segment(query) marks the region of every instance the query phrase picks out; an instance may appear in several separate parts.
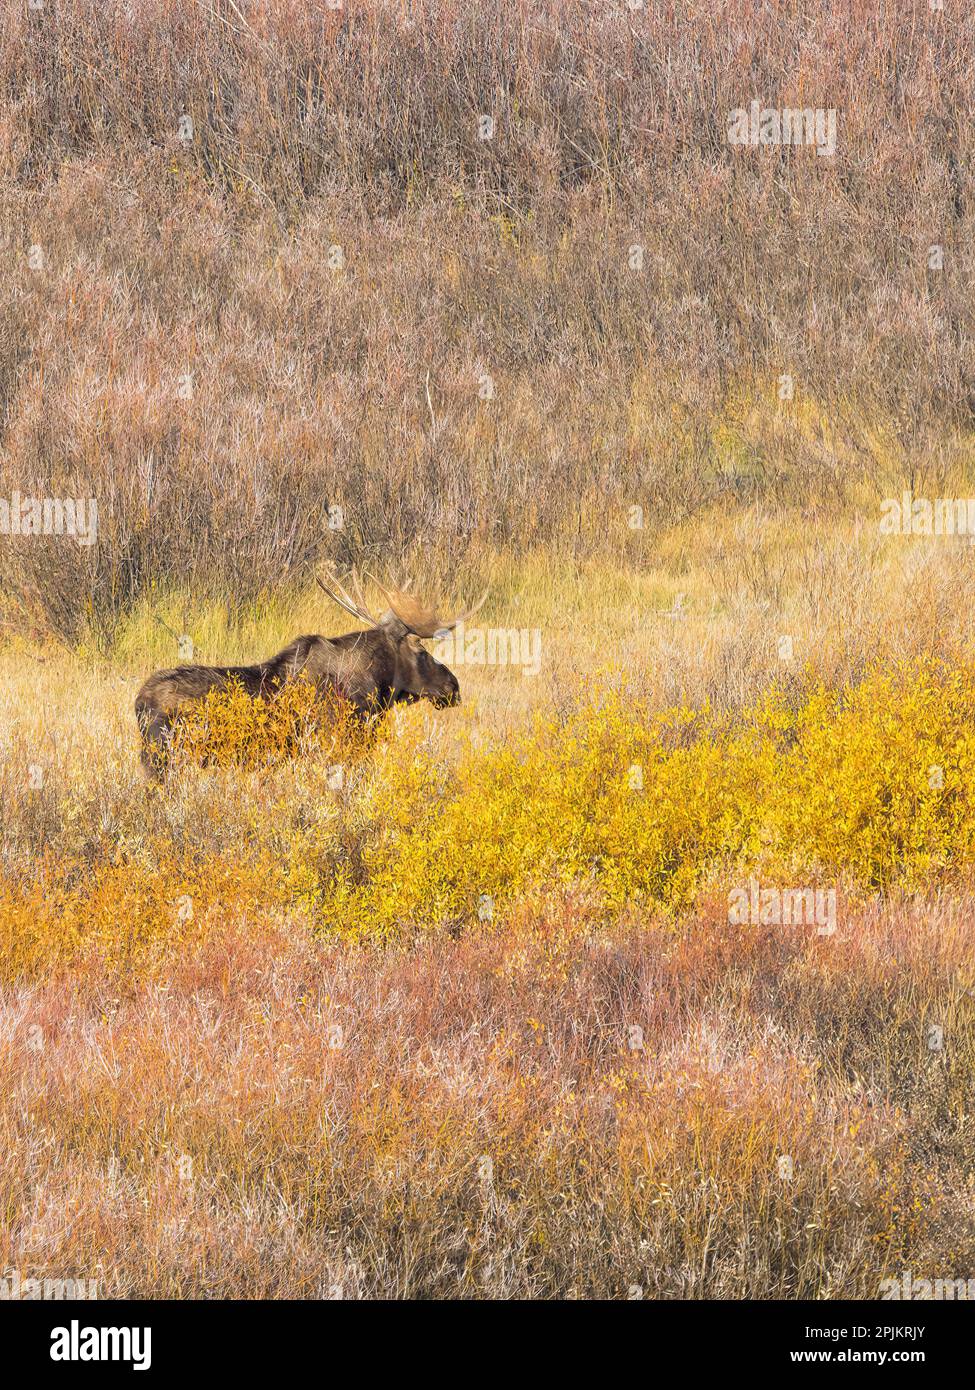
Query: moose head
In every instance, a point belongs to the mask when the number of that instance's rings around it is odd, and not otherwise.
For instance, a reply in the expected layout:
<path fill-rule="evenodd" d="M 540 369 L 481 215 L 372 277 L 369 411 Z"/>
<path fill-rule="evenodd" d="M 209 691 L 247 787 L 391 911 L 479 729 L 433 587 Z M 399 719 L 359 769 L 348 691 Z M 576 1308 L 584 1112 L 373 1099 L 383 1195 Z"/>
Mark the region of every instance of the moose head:
<path fill-rule="evenodd" d="M 472 607 L 449 619 L 439 617 L 433 609 L 425 606 L 405 588 L 385 586 L 367 571 L 368 576 L 384 595 L 389 606 L 376 618 L 367 606 L 357 573 L 354 569 L 351 576 L 354 598 L 332 573 L 329 584 L 317 577 L 318 584 L 335 603 L 369 627 L 375 657 L 380 657 L 383 646 L 392 662 L 390 680 L 376 680 L 377 700 L 383 685 L 388 687 L 387 703 L 408 703 L 428 698 L 438 709 L 460 704 L 459 682 L 451 670 L 431 655 L 423 645 L 424 641 L 445 635 L 475 614 L 485 601 L 486 593 Z"/>

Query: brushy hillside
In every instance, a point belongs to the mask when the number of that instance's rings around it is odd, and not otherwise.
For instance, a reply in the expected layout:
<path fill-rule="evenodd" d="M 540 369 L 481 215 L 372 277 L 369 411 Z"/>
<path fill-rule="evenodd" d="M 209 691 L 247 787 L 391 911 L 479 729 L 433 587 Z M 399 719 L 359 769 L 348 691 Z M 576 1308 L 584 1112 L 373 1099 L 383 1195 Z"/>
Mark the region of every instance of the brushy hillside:
<path fill-rule="evenodd" d="M 0 571 L 11 621 L 109 640 L 132 603 L 179 585 L 244 606 L 328 554 L 342 562 L 422 551 L 452 573 L 495 545 L 549 543 L 574 554 L 633 552 L 632 508 L 643 508 L 643 540 L 705 508 L 787 497 L 831 510 L 859 504 L 870 515 L 903 477 L 928 490 L 970 474 L 973 322 L 972 10 L 960 5 L 933 12 L 923 0 L 867 14 L 822 0 L 786 0 L 757 14 L 744 0 L 644 7 L 559 4 L 350 3 L 337 10 L 285 0 L 264 3 L 54 0 L 39 10 L 6 5 L 0 18 L 0 423 L 0 491 L 97 497 L 101 543 L 90 548 L 4 545 Z M 728 144 L 728 113 L 753 101 L 837 111 L 837 151 Z"/>

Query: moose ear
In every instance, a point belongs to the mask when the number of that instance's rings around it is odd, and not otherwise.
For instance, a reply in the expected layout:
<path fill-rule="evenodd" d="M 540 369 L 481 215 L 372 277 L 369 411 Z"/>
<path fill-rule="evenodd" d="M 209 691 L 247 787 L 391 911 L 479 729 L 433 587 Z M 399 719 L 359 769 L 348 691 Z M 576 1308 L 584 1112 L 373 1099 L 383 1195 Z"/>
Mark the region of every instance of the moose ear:
<path fill-rule="evenodd" d="M 422 641 L 419 637 L 412 633 L 408 633 L 406 637 L 406 641 L 411 650 L 416 651 L 420 651 L 424 650 Z"/>

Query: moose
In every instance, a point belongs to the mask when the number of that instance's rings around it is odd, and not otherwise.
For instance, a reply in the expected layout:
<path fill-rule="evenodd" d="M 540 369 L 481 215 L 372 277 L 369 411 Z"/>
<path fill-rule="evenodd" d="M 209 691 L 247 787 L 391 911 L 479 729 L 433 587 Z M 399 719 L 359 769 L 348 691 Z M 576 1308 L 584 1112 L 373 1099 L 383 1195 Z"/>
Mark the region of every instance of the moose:
<path fill-rule="evenodd" d="M 332 572 L 329 585 L 316 575 L 316 582 L 333 602 L 368 627 L 336 637 L 301 636 L 268 660 L 247 666 L 185 666 L 156 672 L 147 679 L 136 696 L 135 713 L 142 740 L 142 766 L 151 780 L 160 780 L 165 767 L 172 730 L 181 710 L 211 693 L 237 683 L 253 698 L 270 698 L 286 684 L 299 678 L 310 680 L 322 696 L 338 697 L 346 703 L 354 720 L 366 723 L 381 716 L 394 705 L 428 699 L 438 709 L 460 704 L 459 684 L 452 671 L 428 652 L 422 642 L 450 631 L 478 611 L 486 597 L 486 591 L 474 606 L 450 619 L 442 619 L 405 589 L 385 587 L 370 574 L 390 605 L 377 619 L 369 611 L 356 570 L 351 575 L 354 598 Z"/>

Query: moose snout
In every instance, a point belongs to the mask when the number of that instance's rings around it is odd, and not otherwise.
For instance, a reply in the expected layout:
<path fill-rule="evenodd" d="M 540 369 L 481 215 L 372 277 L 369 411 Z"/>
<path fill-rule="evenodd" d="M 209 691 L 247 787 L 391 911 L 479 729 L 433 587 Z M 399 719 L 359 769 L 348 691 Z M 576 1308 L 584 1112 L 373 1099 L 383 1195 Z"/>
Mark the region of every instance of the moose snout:
<path fill-rule="evenodd" d="M 434 701 L 435 708 L 447 708 L 459 706 L 461 702 L 459 683 L 456 678 L 451 675 L 450 679 L 446 684 L 446 688 Z"/>

